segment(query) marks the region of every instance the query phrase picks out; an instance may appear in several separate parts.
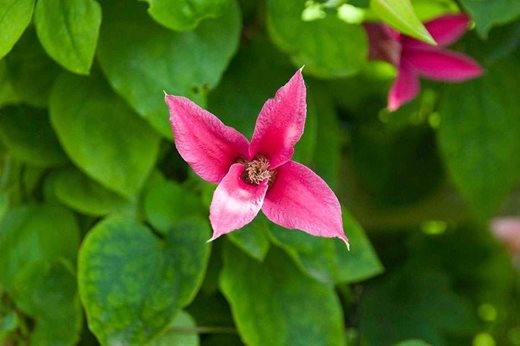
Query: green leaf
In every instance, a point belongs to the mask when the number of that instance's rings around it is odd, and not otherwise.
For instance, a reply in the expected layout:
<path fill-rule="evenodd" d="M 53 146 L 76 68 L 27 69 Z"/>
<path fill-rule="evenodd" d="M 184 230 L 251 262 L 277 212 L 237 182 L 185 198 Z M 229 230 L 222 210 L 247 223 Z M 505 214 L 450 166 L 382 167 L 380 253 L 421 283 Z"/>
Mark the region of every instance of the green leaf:
<path fill-rule="evenodd" d="M 128 197 L 134 196 L 140 189 L 152 169 L 156 159 L 158 151 L 159 138 L 140 117 L 133 113 L 123 101 L 111 91 L 108 85 L 97 75 L 88 78 L 65 74 L 58 79 L 52 92 L 50 106 L 51 121 L 66 152 L 73 162 L 92 178 L 107 188 Z"/>
<path fill-rule="evenodd" d="M 305 70 L 314 75 L 324 78 L 333 78 L 350 76 L 356 73 L 364 66 L 367 55 L 367 43 L 362 26 L 347 24 L 335 16 L 328 16 L 322 19 L 311 21 L 304 21 L 301 16 L 305 6 L 306 0 L 287 0 L 283 1 L 273 0 L 268 0 L 268 29 L 273 40 L 283 51 L 290 55 L 294 63 L 299 67 L 306 65 Z"/>
<path fill-rule="evenodd" d="M 269 227 L 267 219 L 262 215 L 258 215 L 253 221 L 239 230 L 229 233 L 227 236 L 232 242 L 246 253 L 259 261 L 263 261 L 269 249 L 270 245 L 269 239 L 268 237 Z"/>
<path fill-rule="evenodd" d="M 517 59 L 512 58 L 495 64 L 487 70 L 484 77 L 462 84 L 447 86 L 440 105 L 441 121 L 439 131 L 440 147 L 451 177 L 480 220 L 484 220 L 495 212 L 520 178 L 520 142 L 518 136 L 520 132 L 520 105 L 518 101 L 520 73 L 517 67 Z"/>
<path fill-rule="evenodd" d="M 432 193 L 443 181 L 443 167 L 435 146 L 435 133 L 428 124 L 410 126 L 412 116 L 421 116 L 422 112 L 416 103 L 412 102 L 391 115 L 393 120 L 388 124 L 377 121 L 369 122 L 353 128 L 351 132 L 352 140 L 350 149 L 352 166 L 358 177 L 360 187 L 369 193 L 370 197 L 381 207 L 397 207 L 409 205 L 422 199 Z"/>
<path fill-rule="evenodd" d="M 412 338 L 419 338 L 433 345 L 446 345 L 445 338 L 449 335 L 462 332 L 469 326 L 475 323 L 470 306 L 460 297 L 454 293 L 450 286 L 449 277 L 441 271 L 424 265 L 407 264 L 398 271 L 389 274 L 373 285 L 363 294 L 360 309 L 360 319 L 361 333 L 366 339 L 368 345 L 386 345 Z"/>
<path fill-rule="evenodd" d="M 203 105 L 208 91 L 217 85 L 223 72 L 237 48 L 240 31 L 240 18 L 238 7 L 233 0 L 223 17 L 203 21 L 194 32 L 176 33 L 159 26 L 148 17 L 144 11 L 145 4 L 134 1 L 127 2 L 115 1 L 104 7 L 104 18 L 99 42 L 98 55 L 100 63 L 112 86 L 136 111 L 146 119 L 165 137 L 171 138 L 171 131 L 168 119 L 168 109 L 164 102 L 164 91 L 172 94 L 185 96 Z"/>
<path fill-rule="evenodd" d="M 67 163 L 67 158 L 49 122 L 49 118 L 46 110 L 37 109 L 24 106 L 10 106 L 0 110 L 0 138 L 11 154 L 18 159 L 27 163 L 39 166 L 49 166 Z"/>
<path fill-rule="evenodd" d="M 37 107 L 47 108 L 52 86 L 62 69 L 50 59 L 41 46 L 39 41 L 33 28 L 26 29 L 26 31 L 10 53 L 5 59 L 8 70 L 9 79 L 18 97 L 27 104 Z"/>
<path fill-rule="evenodd" d="M 150 4 L 148 12 L 157 22 L 170 29 L 180 31 L 187 31 L 195 29 L 202 20 L 208 18 L 215 18 L 224 14 L 229 7 L 230 0 L 144 0 Z"/>
<path fill-rule="evenodd" d="M 55 195 L 59 201 L 71 208 L 84 214 L 94 216 L 101 216 L 115 211 L 130 203 L 130 202 L 119 195 L 105 188 L 101 185 L 91 179 L 80 171 L 74 168 L 67 168 L 52 172 L 48 179 Z"/>
<path fill-rule="evenodd" d="M 505 24 L 514 20 L 520 16 L 520 2 L 516 0 L 494 0 L 490 1 L 474 0 L 461 0 L 461 4 L 469 13 L 476 24 L 476 30 L 482 38 L 486 38 L 490 29 L 495 26 Z"/>
<path fill-rule="evenodd" d="M 58 261 L 53 263 L 45 262 L 36 263 L 25 272 L 23 277 L 17 280 L 13 297 L 18 307 L 35 321 L 35 326 L 30 335 L 30 344 L 46 346 L 76 345 L 79 340 L 82 327 L 82 311 L 77 291 L 76 278 L 72 268 L 72 264 L 66 261 Z"/>
<path fill-rule="evenodd" d="M 32 16 L 34 4 L 34 0 L 0 0 L 0 59 L 2 59 L 12 48 L 23 32 L 30 23 Z"/>
<path fill-rule="evenodd" d="M 10 311 L 0 317 L 0 342 L 4 342 L 6 338 L 7 337 L 18 328 L 20 321 L 16 312 L 14 311 Z"/>
<path fill-rule="evenodd" d="M 10 104 L 14 104 L 19 102 L 19 98 L 15 91 L 13 87 L 13 82 L 9 78 L 8 72 L 5 60 L 0 60 L 0 107 Z"/>
<path fill-rule="evenodd" d="M 409 339 L 411 340 L 407 340 L 396 343 L 394 346 L 431 346 L 431 345 L 421 340 L 417 339 Z"/>
<path fill-rule="evenodd" d="M 124 344 L 134 345 L 146 343 L 163 330 L 177 313 L 192 300 L 202 281 L 209 256 L 209 245 L 205 243 L 209 236 L 209 231 L 207 223 L 196 219 L 183 221 L 176 224 L 164 240 L 160 240 L 146 227 L 131 220 L 119 218 L 108 218 L 96 225 L 89 233 L 85 239 L 79 255 L 78 274 L 80 296 L 86 311 L 89 327 L 103 345 Z"/>
<path fill-rule="evenodd" d="M 51 262 L 60 258 L 75 260 L 77 249 L 79 245 L 79 229 L 73 214 L 64 208 L 44 205 L 40 206 L 27 206 L 11 209 L 0 222 L 0 269 L 0 282 L 6 289 L 10 290 L 16 279 L 37 262 L 47 261 Z"/>
<path fill-rule="evenodd" d="M 328 284 L 355 282 L 365 280 L 382 272 L 383 268 L 373 248 L 361 227 L 343 207 L 343 225 L 352 250 L 348 251 L 343 242 L 336 238 L 321 238 L 312 236 L 300 231 L 285 229 L 271 223 L 271 233 L 273 242 L 285 250 L 288 254 L 307 275 L 321 282 Z"/>
<path fill-rule="evenodd" d="M 197 346 L 200 344 L 198 335 L 195 331 L 196 324 L 192 317 L 187 313 L 181 310 L 178 315 L 173 319 L 166 332 L 148 344 L 150 346 Z"/>
<path fill-rule="evenodd" d="M 337 187 L 340 170 L 342 144 L 344 140 L 341 128 L 332 97 L 327 93 L 322 85 L 316 85 L 310 84 L 308 88 L 308 98 L 314 101 L 315 106 L 314 109 L 317 120 L 317 126 L 314 152 L 309 167 L 314 170 L 317 174 L 327 182 L 330 187 L 334 189 Z"/>
<path fill-rule="evenodd" d="M 371 0 L 370 5 L 373 10 L 383 21 L 406 35 L 416 38 L 430 44 L 435 45 L 436 42 L 418 18 L 410 1 L 411 0 Z"/>
<path fill-rule="evenodd" d="M 341 307 L 333 288 L 317 282 L 301 273 L 287 256 L 275 248 L 272 249 L 263 263 L 254 260 L 227 242 L 224 253 L 224 266 L 220 279 L 220 286 L 229 303 L 240 335 L 245 344 L 253 346 L 260 345 L 340 345 L 344 343 L 344 328 Z"/>
<path fill-rule="evenodd" d="M 101 22 L 101 8 L 95 0 L 38 0 L 35 11 L 35 24 L 37 33 L 40 40 L 47 53 L 55 60 L 70 71 L 80 74 L 88 74 L 93 60 L 94 55 Z"/>
<path fill-rule="evenodd" d="M 153 184 L 147 189 L 144 200 L 144 210 L 147 219 L 154 228 L 166 235 L 177 222 L 187 217 L 194 216 L 204 216 L 208 213 L 203 207 L 199 196 L 192 191 L 173 181 L 160 181 Z"/>

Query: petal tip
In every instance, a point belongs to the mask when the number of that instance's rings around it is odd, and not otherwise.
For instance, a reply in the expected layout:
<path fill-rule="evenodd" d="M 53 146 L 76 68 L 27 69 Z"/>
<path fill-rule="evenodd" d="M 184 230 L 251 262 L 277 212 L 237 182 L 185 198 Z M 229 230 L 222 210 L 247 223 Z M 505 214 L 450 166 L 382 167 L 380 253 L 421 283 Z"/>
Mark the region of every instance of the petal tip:
<path fill-rule="evenodd" d="M 214 232 L 211 238 L 206 241 L 207 245 L 209 243 L 211 243 L 222 235 L 223 234 L 221 234 Z"/>
<path fill-rule="evenodd" d="M 350 251 L 350 244 L 348 239 L 344 234 L 337 237 L 342 240 L 345 244 L 347 248 L 347 251 Z"/>
<path fill-rule="evenodd" d="M 394 112 L 398 110 L 400 107 L 400 102 L 396 99 L 391 97 L 388 99 L 387 108 L 390 112 Z"/>

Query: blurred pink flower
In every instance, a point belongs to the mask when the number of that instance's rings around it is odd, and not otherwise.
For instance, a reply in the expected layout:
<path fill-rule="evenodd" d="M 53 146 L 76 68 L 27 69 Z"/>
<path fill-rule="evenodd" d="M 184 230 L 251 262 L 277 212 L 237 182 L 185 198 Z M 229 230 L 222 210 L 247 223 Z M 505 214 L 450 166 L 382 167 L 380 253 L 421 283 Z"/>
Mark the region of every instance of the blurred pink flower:
<path fill-rule="evenodd" d="M 491 228 L 495 236 L 505 244 L 510 251 L 520 257 L 520 217 L 500 217 L 492 220 L 491 224 Z"/>
<path fill-rule="evenodd" d="M 285 228 L 298 229 L 315 236 L 340 238 L 348 245 L 348 240 L 343 231 L 341 209 L 338 199 L 326 183 L 310 169 L 299 163 L 291 161 L 295 145 L 303 134 L 306 116 L 306 89 L 301 71 L 299 69 L 286 85 L 279 89 L 274 98 L 266 101 L 259 115 L 251 142 L 236 130 L 223 124 L 217 117 L 183 97 L 169 95 L 164 98 L 170 110 L 170 119 L 177 149 L 182 157 L 201 178 L 207 181 L 218 184 L 210 207 L 210 221 L 213 228 L 212 240 L 238 229 L 251 222 L 261 209 L 268 219 Z"/>
<path fill-rule="evenodd" d="M 384 24 L 368 23 L 364 24 L 369 39 L 369 60 L 383 60 L 393 64 L 398 69 L 398 75 L 392 86 L 388 95 L 387 107 L 391 111 L 395 111 L 403 104 L 411 100 L 418 94 L 420 89 L 419 80 L 419 75 L 435 80 L 458 82 L 477 77 L 484 72 L 476 61 L 465 55 L 444 49 L 448 45 L 459 39 L 467 29 L 470 19 L 467 14 L 449 14 L 437 18 L 425 23 L 426 28 L 439 46 L 432 46 L 398 32 Z"/>

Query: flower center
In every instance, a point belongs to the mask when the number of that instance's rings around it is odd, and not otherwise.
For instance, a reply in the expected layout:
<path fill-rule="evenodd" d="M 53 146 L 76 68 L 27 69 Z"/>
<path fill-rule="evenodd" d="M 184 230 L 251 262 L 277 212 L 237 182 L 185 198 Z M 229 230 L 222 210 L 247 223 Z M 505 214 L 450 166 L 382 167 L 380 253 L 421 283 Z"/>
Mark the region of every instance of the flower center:
<path fill-rule="evenodd" d="M 276 175 L 276 170 L 269 170 L 269 162 L 264 155 L 259 154 L 255 156 L 253 160 L 249 161 L 242 159 L 239 160 L 240 163 L 244 164 L 245 168 L 242 177 L 243 180 L 252 185 L 258 185 L 262 182 L 267 179 L 270 186 L 273 181 Z"/>

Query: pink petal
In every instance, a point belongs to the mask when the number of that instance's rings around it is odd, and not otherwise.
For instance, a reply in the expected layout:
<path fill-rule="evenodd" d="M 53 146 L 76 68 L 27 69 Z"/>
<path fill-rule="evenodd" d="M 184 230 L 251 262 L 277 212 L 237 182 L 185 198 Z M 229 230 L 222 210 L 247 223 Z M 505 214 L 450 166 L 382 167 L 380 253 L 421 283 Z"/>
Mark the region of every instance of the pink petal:
<path fill-rule="evenodd" d="M 210 221 L 214 231 L 211 240 L 213 240 L 224 234 L 231 232 L 242 227 L 252 221 L 258 213 L 262 206 L 268 186 L 266 181 L 258 185 L 251 185 L 243 181 L 241 177 L 245 167 L 241 164 L 234 164 L 230 167 L 229 171 L 216 188 L 210 208 Z"/>
<path fill-rule="evenodd" d="M 385 24 L 382 24 L 383 27 L 386 32 L 389 36 L 395 40 L 399 41 L 402 36 L 403 36 L 400 32 Z"/>
<path fill-rule="evenodd" d="M 461 13 L 456 14 L 449 14 L 438 17 L 424 24 L 426 28 L 430 33 L 437 43 L 438 45 L 443 46 L 448 45 L 458 40 L 466 31 L 470 22 L 470 18 L 467 14 Z"/>
<path fill-rule="evenodd" d="M 390 33 L 391 29 L 384 25 L 375 23 L 364 23 L 363 25 L 367 34 L 369 45 L 369 60 L 381 60 L 389 62 L 395 65 L 399 64 L 401 49 L 401 45 L 394 35 Z"/>
<path fill-rule="evenodd" d="M 231 164 L 241 157 L 248 158 L 248 141 L 244 136 L 234 129 L 225 125 L 215 116 L 184 97 L 169 95 L 164 98 L 170 110 L 170 120 L 177 149 L 182 157 L 200 177 L 209 182 L 218 183 L 227 173 Z"/>
<path fill-rule="evenodd" d="M 402 59 L 405 60 L 422 75 L 431 79 L 449 81 L 461 81 L 479 76 L 484 72 L 476 61 L 471 58 L 459 53 L 436 49 L 427 49 L 411 48 L 403 51 Z"/>
<path fill-rule="evenodd" d="M 388 95 L 388 106 L 387 106 L 390 111 L 394 111 L 398 109 L 401 105 L 413 99 L 419 92 L 420 88 L 418 75 L 416 73 L 411 67 L 406 64 L 406 62 L 401 61 L 398 72 L 398 75 L 392 86 Z"/>
<path fill-rule="evenodd" d="M 306 115 L 306 89 L 301 71 L 299 69 L 289 81 L 289 82 L 279 89 L 274 98 L 266 101 L 258 117 L 251 143 L 249 151 L 251 157 L 257 154 L 263 154 L 269 159 L 271 168 L 275 168 L 290 160 L 294 151 L 294 146 L 302 136 L 304 128 Z"/>
<path fill-rule="evenodd" d="M 510 250 L 517 253 L 520 253 L 520 217 L 501 217 L 492 219 L 491 228 L 496 237 L 503 241 Z"/>
<path fill-rule="evenodd" d="M 328 237 L 337 237 L 341 239 L 348 245 L 348 241 L 343 230 L 341 211 L 340 203 L 334 193 L 324 181 L 310 169 L 294 161 L 290 161 L 278 168 L 276 177 L 272 187 L 267 192 L 262 210 L 271 221 L 283 227 L 291 229 L 298 229 L 315 236 Z"/>

